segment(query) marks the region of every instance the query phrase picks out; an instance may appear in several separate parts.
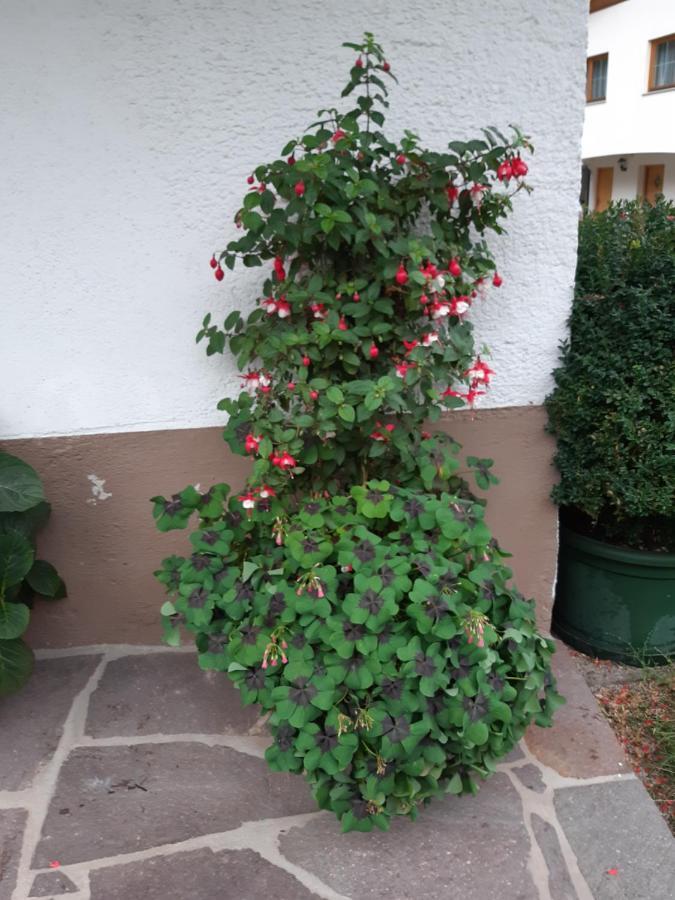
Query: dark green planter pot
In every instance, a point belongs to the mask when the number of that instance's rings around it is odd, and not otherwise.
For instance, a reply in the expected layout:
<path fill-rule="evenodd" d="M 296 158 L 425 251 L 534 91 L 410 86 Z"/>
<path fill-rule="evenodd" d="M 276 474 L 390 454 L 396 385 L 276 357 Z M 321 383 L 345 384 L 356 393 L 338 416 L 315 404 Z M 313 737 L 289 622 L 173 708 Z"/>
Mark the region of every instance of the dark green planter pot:
<path fill-rule="evenodd" d="M 634 665 L 657 664 L 675 658 L 675 555 L 628 550 L 582 536 L 561 525 L 558 571 L 552 626 L 553 632 L 571 646 L 585 653 Z"/>

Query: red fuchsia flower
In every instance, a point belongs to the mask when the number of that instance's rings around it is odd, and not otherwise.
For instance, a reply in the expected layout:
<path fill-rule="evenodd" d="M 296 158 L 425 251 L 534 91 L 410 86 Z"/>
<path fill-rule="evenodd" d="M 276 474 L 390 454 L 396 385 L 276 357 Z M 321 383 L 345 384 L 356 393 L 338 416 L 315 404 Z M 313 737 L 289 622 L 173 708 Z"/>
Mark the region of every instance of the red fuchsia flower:
<path fill-rule="evenodd" d="M 276 256 L 274 260 L 274 272 L 277 280 L 281 281 L 285 280 L 286 276 L 284 267 L 283 260 L 280 256 Z"/>
<path fill-rule="evenodd" d="M 260 441 L 262 440 L 262 436 L 254 436 L 251 432 L 246 436 L 245 443 L 245 449 L 247 453 L 257 453 L 259 448 Z"/>
<path fill-rule="evenodd" d="M 242 381 L 245 388 L 250 391 L 254 391 L 263 386 L 268 386 L 271 382 L 268 376 L 263 371 L 252 371 L 244 375 L 239 376 Z"/>
<path fill-rule="evenodd" d="M 359 302 L 360 300 L 360 294 L 356 291 L 353 292 L 352 298 L 353 302 Z"/>
<path fill-rule="evenodd" d="M 481 383 L 486 385 L 490 383 L 491 376 L 495 374 L 495 372 L 489 368 L 489 366 L 478 357 L 475 363 L 463 373 L 465 377 L 470 377 L 472 384 L 473 385 Z"/>
<path fill-rule="evenodd" d="M 399 165 L 403 165 L 406 161 L 406 156 L 401 153 L 396 156 L 396 161 Z"/>
<path fill-rule="evenodd" d="M 453 278 L 457 278 L 461 276 L 462 270 L 457 259 L 458 258 L 453 258 L 448 265 L 448 272 Z"/>
<path fill-rule="evenodd" d="M 406 349 L 406 352 L 409 353 L 416 348 L 419 344 L 418 340 L 415 339 L 411 341 L 403 340 L 403 343 Z"/>
<path fill-rule="evenodd" d="M 407 371 L 411 369 L 416 367 L 415 363 L 402 362 L 402 363 L 396 365 L 395 367 L 396 375 L 400 378 L 404 379 L 407 375 Z"/>
<path fill-rule="evenodd" d="M 275 497 L 276 493 L 273 488 L 266 485 L 262 485 L 259 489 L 259 495 L 261 499 L 267 499 Z"/>
<path fill-rule="evenodd" d="M 291 308 L 290 304 L 286 301 L 285 296 L 282 296 L 276 304 L 276 310 L 277 314 L 281 319 L 289 317 L 291 313 Z"/>
<path fill-rule="evenodd" d="M 384 72 L 389 72 L 391 68 L 390 64 L 388 61 L 384 61 L 382 65 L 382 68 Z"/>
<path fill-rule="evenodd" d="M 483 197 L 483 193 L 488 190 L 488 186 L 476 183 L 471 186 L 470 193 L 473 203 L 479 210 L 482 203 Z"/>
<path fill-rule="evenodd" d="M 528 174 L 529 169 L 526 163 L 521 159 L 520 154 L 511 161 L 512 171 L 515 177 L 523 177 Z"/>
<path fill-rule="evenodd" d="M 439 340 L 438 332 L 433 331 L 422 334 L 422 345 L 426 347 L 430 346 Z"/>
<path fill-rule="evenodd" d="M 296 196 L 300 198 L 304 195 L 305 191 L 305 185 L 303 181 L 299 181 L 295 184 L 294 189 Z"/>
<path fill-rule="evenodd" d="M 446 189 L 449 205 L 452 206 L 457 199 L 459 195 L 459 190 L 452 182 Z"/>
<path fill-rule="evenodd" d="M 214 271 L 214 275 L 217 281 L 222 281 L 224 277 L 224 272 L 220 266 L 219 264 Z"/>
<path fill-rule="evenodd" d="M 287 159 L 287 163 L 290 167 L 291 166 L 295 165 L 296 160 L 294 154 L 291 154 Z"/>
<path fill-rule="evenodd" d="M 246 182 L 250 185 L 254 184 L 255 179 L 253 175 L 249 175 L 246 180 L 248 181 Z"/>
<path fill-rule="evenodd" d="M 371 359 L 376 359 L 379 355 L 379 350 L 375 343 L 372 343 L 370 347 L 368 352 Z"/>
<path fill-rule="evenodd" d="M 420 266 L 420 271 L 427 279 L 431 279 L 435 278 L 439 273 L 437 267 L 432 263 L 428 262 L 426 266 Z"/>
<path fill-rule="evenodd" d="M 398 285 L 403 286 L 407 283 L 409 277 L 407 272 L 402 262 L 397 271 L 395 276 L 395 280 Z"/>
<path fill-rule="evenodd" d="M 257 189 L 257 190 L 259 193 L 263 193 L 266 189 L 266 184 L 263 182 L 261 182 Z"/>
<path fill-rule="evenodd" d="M 310 358 L 307 355 L 303 356 L 302 361 L 303 366 L 308 367 L 310 367 L 309 366 L 311 362 Z"/>
<path fill-rule="evenodd" d="M 431 439 L 432 436 L 430 432 L 426 431 L 422 431 L 421 434 L 421 439 L 423 440 L 427 440 Z"/>
<path fill-rule="evenodd" d="M 348 564 L 340 567 L 341 572 L 346 573 L 352 572 L 353 570 L 353 566 Z"/>
<path fill-rule="evenodd" d="M 496 272 L 495 273 L 492 280 L 492 282 L 493 286 L 498 288 L 502 285 L 503 281 L 502 277 Z"/>
<path fill-rule="evenodd" d="M 296 384 L 292 381 L 287 383 L 287 388 L 290 392 L 291 391 L 295 390 Z"/>
<path fill-rule="evenodd" d="M 453 297 L 450 304 L 450 314 L 455 316 L 460 317 L 467 313 L 471 306 L 469 297 L 461 295 L 463 296 Z"/>
<path fill-rule="evenodd" d="M 337 129 L 331 137 L 331 141 L 335 144 L 339 141 L 347 136 L 346 132 L 341 129 Z"/>
<path fill-rule="evenodd" d="M 312 303 L 310 306 L 310 310 L 311 310 L 315 319 L 322 320 L 326 317 L 326 311 L 324 303 Z"/>
<path fill-rule="evenodd" d="M 484 396 L 486 391 L 480 391 L 471 386 L 464 398 L 467 403 L 471 409 L 473 409 L 476 401 L 479 396 Z"/>
<path fill-rule="evenodd" d="M 441 319 L 448 316 L 450 311 L 450 307 L 447 302 L 442 302 L 435 300 L 427 306 L 427 311 L 433 320 Z"/>
<path fill-rule="evenodd" d="M 385 441 L 387 440 L 386 436 L 382 434 L 379 430 L 375 429 L 370 435 L 370 439 L 377 441 Z"/>
<path fill-rule="evenodd" d="M 211 268 L 214 269 L 218 266 L 218 263 L 216 259 L 214 254 L 211 259 L 209 265 L 210 263 Z"/>
<path fill-rule="evenodd" d="M 339 330 L 344 331 L 348 330 L 348 326 L 344 316 L 341 316 L 339 320 L 338 327 Z"/>
<path fill-rule="evenodd" d="M 277 301 L 272 297 L 268 297 L 261 302 L 261 306 L 265 311 L 268 315 L 272 315 L 276 312 L 277 308 Z"/>
<path fill-rule="evenodd" d="M 364 62 L 363 64 L 363 59 L 359 56 L 356 61 L 355 63 L 355 67 L 359 68 L 363 68 Z"/>
<path fill-rule="evenodd" d="M 499 181 L 508 181 L 514 174 L 511 163 L 508 159 L 506 159 L 499 164 L 497 171 L 497 177 Z"/>
<path fill-rule="evenodd" d="M 296 466 L 296 460 L 286 451 L 279 456 L 273 457 L 272 462 L 275 465 L 279 468 L 285 470 L 293 468 Z"/>
<path fill-rule="evenodd" d="M 243 508 L 250 512 L 255 508 L 256 502 L 256 498 L 253 492 L 250 491 L 245 494 L 238 497 L 239 500 L 242 504 Z"/>
<path fill-rule="evenodd" d="M 441 394 L 441 397 L 454 397 L 464 399 L 464 395 L 460 392 L 459 392 L 449 387 Z"/>
<path fill-rule="evenodd" d="M 429 298 L 426 294 L 422 294 L 420 297 L 420 303 L 421 305 L 425 305 L 429 302 Z"/>
<path fill-rule="evenodd" d="M 390 433 L 394 431 L 396 427 L 394 423 L 389 423 L 385 425 L 385 430 Z"/>
<path fill-rule="evenodd" d="M 318 391 L 314 389 L 310 391 L 310 397 L 313 401 L 317 400 L 319 396 L 319 392 Z"/>

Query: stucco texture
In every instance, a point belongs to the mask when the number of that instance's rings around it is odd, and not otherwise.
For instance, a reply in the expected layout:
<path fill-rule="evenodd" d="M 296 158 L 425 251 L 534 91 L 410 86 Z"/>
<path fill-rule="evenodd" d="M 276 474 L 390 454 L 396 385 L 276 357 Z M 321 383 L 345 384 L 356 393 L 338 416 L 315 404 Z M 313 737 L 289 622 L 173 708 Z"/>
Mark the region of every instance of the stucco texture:
<path fill-rule="evenodd" d="M 204 488 L 222 480 L 239 489 L 248 471 L 248 461 L 229 452 L 218 428 L 203 428 L 11 441 L 7 449 L 25 458 L 44 475 L 46 493 L 53 506 L 52 519 L 39 539 L 39 554 L 57 565 L 68 586 L 68 599 L 56 602 L 37 601 L 28 635 L 31 645 L 53 647 L 112 642 L 158 643 L 161 637 L 158 609 L 164 595 L 152 575 L 164 556 L 189 551 L 188 534 L 183 531 L 160 534 L 155 530 L 148 498 L 154 493 L 168 495 L 193 482 Z M 551 588 L 555 573 L 557 542 L 556 514 L 548 496 L 555 473 L 551 464 L 552 442 L 544 432 L 545 417 L 542 408 L 515 408 L 456 413 L 445 417 L 440 426 L 463 444 L 465 453 L 493 457 L 501 483 L 488 491 L 487 521 L 503 547 L 514 554 L 512 564 L 518 586 L 528 596 L 536 597 L 540 627 L 547 629 L 550 621 Z"/>
<path fill-rule="evenodd" d="M 537 145 L 531 171 L 532 197 L 519 196 L 509 233 L 496 247 L 505 285 L 475 311 L 479 343 L 491 346 L 497 377 L 486 406 L 539 405 L 547 391 L 570 302 L 575 261 L 587 0 L 480 0 L 425 0 L 424 4 L 368 0 L 145 0 L 61 0 L 3 0 L 0 39 L 0 110 L 6 125 L 0 138 L 3 163 L 0 172 L 0 269 L 4 302 L 0 335 L 0 437 L 26 437 L 193 427 L 222 423 L 214 403 L 238 384 L 232 360 L 207 361 L 192 339 L 206 310 L 218 316 L 251 302 L 261 272 L 234 272 L 220 286 L 213 280 L 207 259 L 235 233 L 232 221 L 253 165 L 277 155 L 287 138 L 299 134 L 320 107 L 336 102 L 353 57 L 339 45 L 371 29 L 387 50 L 400 85 L 392 95 L 390 133 L 413 127 L 429 145 L 442 149 L 448 140 L 474 137 L 480 125 L 520 123 Z"/>

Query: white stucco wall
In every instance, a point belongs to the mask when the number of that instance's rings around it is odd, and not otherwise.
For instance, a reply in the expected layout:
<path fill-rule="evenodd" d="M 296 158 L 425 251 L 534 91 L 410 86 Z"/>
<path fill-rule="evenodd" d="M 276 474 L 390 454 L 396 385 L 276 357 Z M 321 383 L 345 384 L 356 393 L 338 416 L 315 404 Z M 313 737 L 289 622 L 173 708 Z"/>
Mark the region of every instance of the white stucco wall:
<path fill-rule="evenodd" d="M 0 321 L 0 437 L 33 436 L 196 426 L 223 422 L 215 401 L 238 384 L 230 359 L 207 360 L 193 337 L 206 310 L 220 316 L 250 299 L 260 272 L 230 273 L 219 286 L 206 261 L 234 232 L 231 222 L 253 165 L 278 153 L 287 138 L 300 132 L 318 108 L 336 102 L 353 58 L 339 44 L 371 29 L 387 50 L 401 84 L 392 96 L 391 131 L 396 136 L 409 126 L 438 149 L 449 139 L 474 136 L 478 125 L 520 123 L 532 136 L 538 150 L 531 168 L 532 197 L 519 196 L 509 235 L 498 246 L 505 283 L 477 312 L 478 340 L 491 346 L 498 376 L 486 406 L 539 404 L 547 392 L 570 301 L 576 246 L 587 0 L 481 0 L 427 0 L 422 4 L 369 0 L 144 0 L 3 0 L 0 36 L 0 107 L 5 124 L 0 135 L 0 273 L 4 309 Z"/>
<path fill-rule="evenodd" d="M 587 104 L 583 138 L 583 159 L 605 156 L 647 153 L 675 153 L 675 89 L 648 93 L 648 83 L 651 40 L 675 33 L 675 0 L 627 0 L 590 15 L 588 29 L 588 57 L 608 53 L 607 99 Z"/>

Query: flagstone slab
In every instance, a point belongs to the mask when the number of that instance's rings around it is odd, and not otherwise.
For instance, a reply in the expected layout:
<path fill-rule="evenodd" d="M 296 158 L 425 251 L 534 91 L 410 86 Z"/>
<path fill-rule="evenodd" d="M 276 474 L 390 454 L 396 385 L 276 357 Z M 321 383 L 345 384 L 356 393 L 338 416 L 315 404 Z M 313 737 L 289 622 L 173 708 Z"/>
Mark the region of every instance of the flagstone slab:
<path fill-rule="evenodd" d="M 555 793 L 555 806 L 559 820 L 595 900 L 672 900 L 675 883 L 675 856 L 673 839 L 662 817 L 639 780 L 631 779 L 624 782 L 612 782 L 561 789 Z"/>
<path fill-rule="evenodd" d="M 77 892 L 77 887 L 68 876 L 61 872 L 56 871 L 48 873 L 40 873 L 35 878 L 31 890 L 30 897 L 50 897 L 65 895 L 71 893 Z"/>
<path fill-rule="evenodd" d="M 238 692 L 225 673 L 201 670 L 195 655 L 168 651 L 124 657 L 110 662 L 91 699 L 86 728 L 87 734 L 97 737 L 134 735 L 199 733 L 218 734 L 245 734 L 261 716 L 259 706 L 242 707 Z"/>
<path fill-rule="evenodd" d="M 24 828 L 27 820 L 27 813 L 22 810 L 0 810 L 0 900 L 11 900 L 12 895 L 15 885 Z"/>
<path fill-rule="evenodd" d="M 239 900 L 322 900 L 318 895 L 310 891 L 292 875 L 270 863 L 252 850 L 243 850 L 214 852 L 205 849 L 196 851 L 151 858 L 139 862 L 96 870 L 91 874 L 91 900 L 130 900 L 135 897 L 147 900 Z"/>
<path fill-rule="evenodd" d="M 19 790 L 29 787 L 41 764 L 49 759 L 58 745 L 64 722 L 77 695 L 84 687 L 100 661 L 101 656 L 84 655 L 37 661 L 31 678 L 19 693 L 0 699 L 0 790 Z"/>
<path fill-rule="evenodd" d="M 265 761 L 224 747 L 213 747 L 191 742 L 81 748 L 72 752 L 62 767 L 35 855 L 34 867 L 44 869 L 51 858 L 65 864 L 134 851 L 239 827 L 244 821 L 287 816 L 313 811 L 315 806 L 307 785 L 300 777 L 270 771 Z"/>
<path fill-rule="evenodd" d="M 541 770 L 531 763 L 522 766 L 514 767 L 512 770 L 523 785 L 527 788 L 538 793 L 543 793 L 546 788 L 542 775 Z"/>
<path fill-rule="evenodd" d="M 280 838 L 280 849 L 287 859 L 311 872 L 337 892 L 357 900 L 431 900 L 460 897 L 464 900 L 484 900 L 496 896 L 517 900 L 538 900 L 539 895 L 528 870 L 530 843 L 523 821 L 519 797 L 507 775 L 499 773 L 484 784 L 476 797 L 448 797 L 434 801 L 421 811 L 416 822 L 397 818 L 389 832 L 356 833 L 340 834 L 338 821 L 329 816 L 290 830 Z"/>
<path fill-rule="evenodd" d="M 552 666 L 560 691 L 566 699 L 566 704 L 556 710 L 552 728 L 541 728 L 533 725 L 528 730 L 525 738 L 528 749 L 543 763 L 565 776 L 582 778 L 630 772 L 630 768 L 611 728 L 600 710 L 596 700 L 566 646 L 558 641 L 552 662 Z"/>
<path fill-rule="evenodd" d="M 531 817 L 531 823 L 537 843 L 544 857 L 548 872 L 548 887 L 552 900 L 579 900 L 570 877 L 569 872 L 562 853 L 556 831 L 552 825 L 534 813 Z"/>

